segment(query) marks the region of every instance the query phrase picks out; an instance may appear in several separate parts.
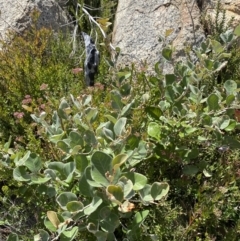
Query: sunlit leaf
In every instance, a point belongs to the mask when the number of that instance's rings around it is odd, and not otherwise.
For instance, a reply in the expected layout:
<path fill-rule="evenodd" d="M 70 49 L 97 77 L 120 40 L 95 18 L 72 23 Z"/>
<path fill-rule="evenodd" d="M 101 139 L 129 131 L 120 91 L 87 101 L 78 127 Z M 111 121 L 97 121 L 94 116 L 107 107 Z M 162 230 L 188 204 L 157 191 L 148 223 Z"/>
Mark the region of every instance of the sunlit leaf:
<path fill-rule="evenodd" d="M 40 233 L 34 236 L 34 241 L 49 241 L 49 234 L 44 230 L 40 229 L 39 232 Z"/>
<path fill-rule="evenodd" d="M 225 115 L 224 114 L 221 118 L 220 126 L 219 127 L 220 129 L 224 129 L 229 126 L 230 122 L 230 120 L 229 116 Z"/>
<path fill-rule="evenodd" d="M 107 195 L 110 201 L 115 202 L 120 205 L 123 200 L 124 195 L 123 191 L 121 187 L 116 185 L 109 185 L 106 190 Z"/>
<path fill-rule="evenodd" d="M 123 163 L 125 163 L 128 158 L 128 155 L 127 155 L 123 153 L 120 154 L 113 158 L 112 162 L 112 166 L 114 170 L 118 169 Z"/>
<path fill-rule="evenodd" d="M 92 201 L 89 205 L 85 207 L 84 212 L 85 215 L 89 215 L 95 211 L 102 203 L 102 199 L 100 197 L 96 196 L 92 199 Z"/>
<path fill-rule="evenodd" d="M 228 30 L 224 33 L 221 33 L 220 36 L 224 43 L 230 43 L 233 39 L 234 35 L 233 34 L 233 30 L 231 29 L 232 30 Z"/>
<path fill-rule="evenodd" d="M 165 183 L 155 182 L 152 184 L 151 191 L 151 196 L 152 196 L 154 200 L 159 200 L 167 195 L 168 191 L 169 191 L 169 187 L 168 183 Z"/>
<path fill-rule="evenodd" d="M 121 136 L 125 134 L 125 127 L 127 120 L 128 119 L 124 117 L 120 117 L 122 118 L 118 119 L 114 126 L 114 131 L 117 136 Z"/>
<path fill-rule="evenodd" d="M 33 110 L 31 106 L 23 105 L 22 104 L 22 108 L 28 111 L 28 112 L 32 112 Z"/>
<path fill-rule="evenodd" d="M 33 153 L 31 153 L 25 163 L 25 166 L 28 167 L 29 170 L 34 173 L 38 173 L 43 166 L 42 162 L 40 158 L 37 154 Z"/>
<path fill-rule="evenodd" d="M 148 215 L 149 214 L 149 210 L 143 210 L 145 211 L 138 212 L 134 215 L 133 220 L 132 227 L 133 229 L 136 228 L 137 225 L 139 227 L 144 221 Z"/>
<path fill-rule="evenodd" d="M 133 189 L 133 185 L 132 181 L 128 179 L 124 176 L 123 176 L 118 180 L 117 185 L 121 186 L 122 190 L 123 188 L 124 197 L 125 199 L 129 199 L 133 196 L 135 195 L 135 191 Z"/>
<path fill-rule="evenodd" d="M 214 52 L 218 54 L 224 51 L 224 49 L 222 45 L 221 46 L 221 42 L 220 44 L 219 42 L 215 40 L 211 40 L 212 45 L 213 49 Z"/>
<path fill-rule="evenodd" d="M 149 123 L 147 131 L 149 136 L 154 138 L 158 140 L 159 140 L 161 133 L 161 126 L 158 124 L 154 122 L 150 122 L 152 123 Z"/>
<path fill-rule="evenodd" d="M 237 124 L 235 120 L 230 120 L 229 125 L 223 129 L 226 131 L 233 131 L 235 128 Z"/>
<path fill-rule="evenodd" d="M 165 37 L 167 37 L 171 35 L 174 30 L 175 29 L 167 29 L 165 32 Z"/>
<path fill-rule="evenodd" d="M 71 230 L 65 231 L 61 233 L 60 238 L 61 241 L 70 241 L 75 240 L 73 239 L 77 236 L 78 232 L 78 227 L 73 227 Z"/>
<path fill-rule="evenodd" d="M 72 177 L 73 174 L 76 167 L 75 168 L 75 163 L 73 162 L 64 163 L 60 162 L 51 162 L 48 164 L 48 168 L 53 170 L 56 171 L 57 175 L 60 179 L 61 180 L 65 180 L 63 181 L 67 182 L 71 181 Z M 51 173 L 50 174 L 51 176 Z"/>
<path fill-rule="evenodd" d="M 59 219 L 58 218 L 57 213 L 53 211 L 49 211 L 48 210 L 47 215 L 48 218 L 55 228 L 59 228 L 58 227 L 60 223 Z"/>
<path fill-rule="evenodd" d="M 205 169 L 203 171 L 204 176 L 207 177 L 211 177 L 212 175 L 213 174 L 209 171 Z"/>
<path fill-rule="evenodd" d="M 13 176 L 15 180 L 22 182 L 26 182 L 31 180 L 31 177 L 29 173 L 27 173 L 24 166 L 18 166 L 20 167 L 16 167 L 13 171 Z"/>
<path fill-rule="evenodd" d="M 139 173 L 133 172 L 129 172 L 125 174 L 124 175 L 124 176 L 132 181 L 133 185 L 133 190 L 139 190 L 143 188 L 146 184 L 147 183 L 147 179 L 146 176 L 143 175 Z"/>

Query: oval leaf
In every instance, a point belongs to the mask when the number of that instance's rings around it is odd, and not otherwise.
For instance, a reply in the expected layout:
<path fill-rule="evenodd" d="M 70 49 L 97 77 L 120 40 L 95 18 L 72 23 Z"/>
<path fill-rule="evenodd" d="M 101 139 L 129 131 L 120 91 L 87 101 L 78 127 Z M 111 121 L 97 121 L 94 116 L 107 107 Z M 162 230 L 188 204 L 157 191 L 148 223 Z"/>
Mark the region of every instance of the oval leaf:
<path fill-rule="evenodd" d="M 162 51 L 162 55 L 167 61 L 171 61 L 172 57 L 172 49 L 168 48 L 164 48 Z"/>
<path fill-rule="evenodd" d="M 133 185 L 133 190 L 141 190 L 145 186 L 147 182 L 147 178 L 143 175 L 138 173 L 133 172 L 129 172 L 129 173 L 124 174 L 124 176 L 132 181 Z"/>
<path fill-rule="evenodd" d="M 33 153 L 32 152 L 26 161 L 25 164 L 31 172 L 35 173 L 39 172 L 42 167 L 43 166 L 40 158 L 37 154 Z"/>
<path fill-rule="evenodd" d="M 111 200 L 113 202 L 118 203 L 116 204 L 121 205 L 121 203 L 123 200 L 124 195 L 123 191 L 121 187 L 116 185 L 109 185 L 106 190 L 107 195 L 110 201 Z"/>
<path fill-rule="evenodd" d="M 133 190 L 133 185 L 132 181 L 128 179 L 124 176 L 120 178 L 117 184 L 117 185 L 121 186 L 122 190 L 123 188 L 124 197 L 125 199 L 129 199 L 136 194 L 135 193 Z"/>
<path fill-rule="evenodd" d="M 136 213 L 133 219 L 132 228 L 132 229 L 136 228 L 137 225 L 139 227 L 143 222 L 145 220 L 149 213 L 149 210 L 143 210 L 145 211 L 138 212 Z"/>
<path fill-rule="evenodd" d="M 235 128 L 237 124 L 238 123 L 234 120 L 230 120 L 230 122 L 228 126 L 223 129 L 226 131 L 233 131 Z"/>
<path fill-rule="evenodd" d="M 108 232 L 113 233 L 117 227 L 118 227 L 120 223 L 119 218 L 120 217 L 113 212 L 107 207 L 105 207 L 101 209 L 100 214 L 100 219 L 101 217 L 100 224 L 102 229 L 106 232 Z"/>
<path fill-rule="evenodd" d="M 213 51 L 218 54 L 224 51 L 224 49 L 222 45 L 220 44 L 222 43 L 217 42 L 219 41 L 213 40 L 211 41 L 212 45 Z"/>
<path fill-rule="evenodd" d="M 62 209 L 67 210 L 66 206 L 68 202 L 75 201 L 77 201 L 77 197 L 74 193 L 68 192 L 64 192 L 62 193 L 58 196 L 56 200 L 59 205 L 60 205 Z"/>
<path fill-rule="evenodd" d="M 85 207 L 84 206 L 80 201 L 70 201 L 72 202 L 68 202 L 66 206 L 67 210 L 70 212 L 76 212 L 83 211 L 81 210 Z"/>
<path fill-rule="evenodd" d="M 158 140 L 160 139 L 161 130 L 161 126 L 158 124 L 154 122 L 150 122 L 152 123 L 149 123 L 147 131 L 149 136 L 154 138 Z"/>
<path fill-rule="evenodd" d="M 31 177 L 29 173 L 27 173 L 24 166 L 20 166 L 16 168 L 13 171 L 13 175 L 14 179 L 21 182 L 25 182 L 30 181 Z"/>
<path fill-rule="evenodd" d="M 127 155 L 123 153 L 120 154 L 115 157 L 114 158 L 112 161 L 112 165 L 114 170 L 118 169 L 123 163 L 125 163 L 128 158 L 128 155 Z"/>
<path fill-rule="evenodd" d="M 187 175 L 191 175 L 189 176 L 197 174 L 199 170 L 197 166 L 193 165 L 187 165 L 183 167 L 183 174 Z"/>
<path fill-rule="evenodd" d="M 237 83 L 235 81 L 231 80 L 227 80 L 224 84 L 224 88 L 226 89 L 227 95 L 230 95 L 234 93 L 237 89 Z"/>
<path fill-rule="evenodd" d="M 88 165 L 88 161 L 86 156 L 84 155 L 78 154 L 74 156 L 74 160 L 77 171 L 81 172 L 79 173 L 84 173 L 85 169 Z"/>
<path fill-rule="evenodd" d="M 84 144 L 82 136 L 77 132 L 76 131 L 72 131 L 71 133 L 70 131 L 69 137 L 71 141 L 70 144 L 71 148 L 75 148 L 73 147 L 77 145 L 83 146 Z"/>
<path fill-rule="evenodd" d="M 55 228 L 59 228 L 58 227 L 60 223 L 59 219 L 58 218 L 57 213 L 53 211 L 49 211 L 48 210 L 47 215 L 48 218 Z"/>
<path fill-rule="evenodd" d="M 92 166 L 91 174 L 93 179 L 93 180 L 102 185 L 107 186 L 109 185 L 109 180 L 107 177 L 112 171 L 112 158 L 104 152 L 96 151 L 92 156 L 91 160 Z"/>
<path fill-rule="evenodd" d="M 147 203 L 149 202 L 153 202 L 154 200 L 151 194 L 151 190 L 152 186 L 148 184 L 146 184 L 143 189 L 140 190 L 139 193 L 142 200 Z"/>
<path fill-rule="evenodd" d="M 114 126 L 114 131 L 117 136 L 123 136 L 125 132 L 125 127 L 127 120 L 127 118 L 123 117 L 119 119 L 118 119 Z"/>
<path fill-rule="evenodd" d="M 218 110 L 219 109 L 219 105 L 218 103 L 219 99 L 217 95 L 215 94 L 211 94 L 207 99 L 207 103 L 210 111 L 214 110 Z"/>
<path fill-rule="evenodd" d="M 167 195 L 167 194 L 169 190 L 169 185 L 166 183 L 162 183 L 157 182 L 153 183 L 153 184 L 151 188 L 151 196 L 152 196 L 154 200 L 159 200 Z"/>

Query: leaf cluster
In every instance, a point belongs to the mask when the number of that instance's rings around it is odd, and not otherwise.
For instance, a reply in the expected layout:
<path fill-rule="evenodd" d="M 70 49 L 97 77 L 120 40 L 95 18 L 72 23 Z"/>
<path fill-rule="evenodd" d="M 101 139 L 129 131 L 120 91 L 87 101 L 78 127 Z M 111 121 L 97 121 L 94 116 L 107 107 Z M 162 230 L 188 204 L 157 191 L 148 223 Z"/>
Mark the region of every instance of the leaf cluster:
<path fill-rule="evenodd" d="M 2 49 L 0 53 L 0 60 L 1 58 L 0 69 L 1 74 L 0 81 L 0 99 L 1 103 L 0 112 L 0 130 L 2 139 L 7 140 L 9 135 L 19 136 L 24 134 L 25 124 L 32 120 L 27 112 L 31 112 L 32 102 L 34 101 L 39 106 L 46 100 L 43 91 L 40 90 L 43 84 L 47 85 L 52 97 L 65 96 L 70 90 L 73 94 L 77 87 L 81 89 L 83 76 L 73 74 L 72 71 L 76 66 L 79 67 L 80 61 L 79 57 L 83 50 L 79 49 L 79 52 L 72 58 L 69 57 L 71 52 L 70 36 L 59 33 L 58 37 L 49 29 L 44 28 L 38 29 L 35 23 L 21 35 L 14 33 L 9 34 L 10 42 L 2 42 Z"/>
<path fill-rule="evenodd" d="M 28 150 L 22 147 L 11 147 L 11 140 L 0 148 L 1 171 L 5 169 L 4 178 L 13 178 L 12 183 L 20 189 L 15 192 L 9 192 L 10 181 L 0 187 L 7 202 L 1 201 L 5 208 L 12 208 L 11 200 L 17 200 L 11 195 L 16 195 L 31 207 L 36 206 L 38 217 L 31 230 L 31 234 L 26 235 L 20 228 L 29 217 L 21 220 L 17 218 L 20 205 L 15 205 L 13 209 L 14 219 L 20 220 L 18 225 L 8 216 L 1 219 L 0 225 L 12 227 L 8 240 L 26 239 L 34 236 L 34 240 L 194 240 L 202 241 L 219 240 L 238 240 L 240 236 L 239 189 L 240 184 L 239 139 L 240 118 L 239 111 L 239 87 L 236 78 L 238 71 L 236 65 L 232 65 L 232 79 L 227 75 L 222 75 L 222 81 L 218 81 L 219 73 L 230 65 L 235 50 L 230 48 L 240 39 L 240 26 L 233 30 L 226 30 L 219 34 L 219 39 L 209 38 L 193 51 L 197 57 L 197 62 L 189 60 L 177 63 L 172 62 L 173 49 L 170 45 L 163 49 L 162 54 L 164 60 L 173 63 L 174 73 L 164 75 L 156 63 L 156 76 L 146 76 L 144 72 L 135 70 L 134 65 L 116 72 L 112 65 L 110 74 L 100 77 L 105 79 L 108 85 L 97 84 L 94 88 L 88 88 L 60 99 L 61 91 L 51 98 L 52 89 L 46 89 L 43 93 L 45 108 L 40 110 L 36 101 L 25 106 L 25 110 L 29 111 L 34 122 L 34 129 L 43 143 L 38 150 Z M 35 142 L 31 140 L 33 147 Z"/>

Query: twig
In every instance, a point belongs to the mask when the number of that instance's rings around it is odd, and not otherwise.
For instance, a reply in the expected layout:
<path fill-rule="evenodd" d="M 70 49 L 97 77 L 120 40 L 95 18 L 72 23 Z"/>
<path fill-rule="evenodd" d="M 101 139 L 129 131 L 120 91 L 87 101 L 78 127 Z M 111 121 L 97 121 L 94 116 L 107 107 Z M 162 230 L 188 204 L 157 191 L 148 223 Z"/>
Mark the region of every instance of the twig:
<path fill-rule="evenodd" d="M 96 21 L 95 20 L 84 7 L 82 7 L 78 2 L 77 6 L 81 8 L 82 8 L 82 10 L 88 17 L 90 22 L 95 24 L 100 30 L 104 38 L 106 39 L 107 37 L 104 31 L 101 27 L 99 23 Z M 115 49 L 111 43 L 109 44 L 111 48 L 111 49 L 115 51 Z"/>
<path fill-rule="evenodd" d="M 193 8 L 195 4 L 195 0 L 193 0 L 192 3 L 191 9 L 190 10 L 187 2 L 185 2 L 190 16 L 193 28 L 194 42 L 195 45 L 196 43 L 196 35 L 195 30 L 196 32 L 195 27 L 195 25 L 192 14 Z"/>

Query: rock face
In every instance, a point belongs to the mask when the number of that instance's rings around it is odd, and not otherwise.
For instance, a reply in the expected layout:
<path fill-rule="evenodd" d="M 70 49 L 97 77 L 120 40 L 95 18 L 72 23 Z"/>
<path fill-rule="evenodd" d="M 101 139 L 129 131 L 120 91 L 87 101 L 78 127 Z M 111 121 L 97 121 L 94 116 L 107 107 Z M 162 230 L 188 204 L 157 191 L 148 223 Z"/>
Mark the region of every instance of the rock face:
<path fill-rule="evenodd" d="M 203 29 L 200 23 L 200 10 L 196 1 L 190 0 L 141 0 L 135 1 L 131 0 L 119 0 L 115 22 L 113 36 L 113 44 L 121 49 L 121 54 L 118 60 L 118 65 L 122 66 L 133 61 L 139 66 L 142 62 L 146 61 L 150 70 L 153 68 L 155 63 L 161 60 L 160 53 L 164 46 L 169 43 L 173 43 L 176 49 L 176 54 L 175 58 L 179 60 L 184 57 L 184 52 L 183 50 L 185 46 L 199 45 L 203 41 L 205 37 Z M 159 42 L 160 37 L 165 36 L 166 32 L 172 32 L 166 41 Z M 165 63 L 164 70 L 169 71 L 171 68 Z"/>
<path fill-rule="evenodd" d="M 40 16 L 38 20 L 38 26 L 41 27 L 41 26 L 50 27 L 54 30 L 57 30 L 62 27 L 62 25 L 66 24 L 68 21 L 66 14 L 54 0 L 0 0 L 0 38 L 4 40 L 6 39 L 6 35 L 9 30 L 13 30 L 17 32 L 20 32 L 27 28 L 30 25 L 31 21 L 30 13 L 35 9 L 40 12 Z"/>

